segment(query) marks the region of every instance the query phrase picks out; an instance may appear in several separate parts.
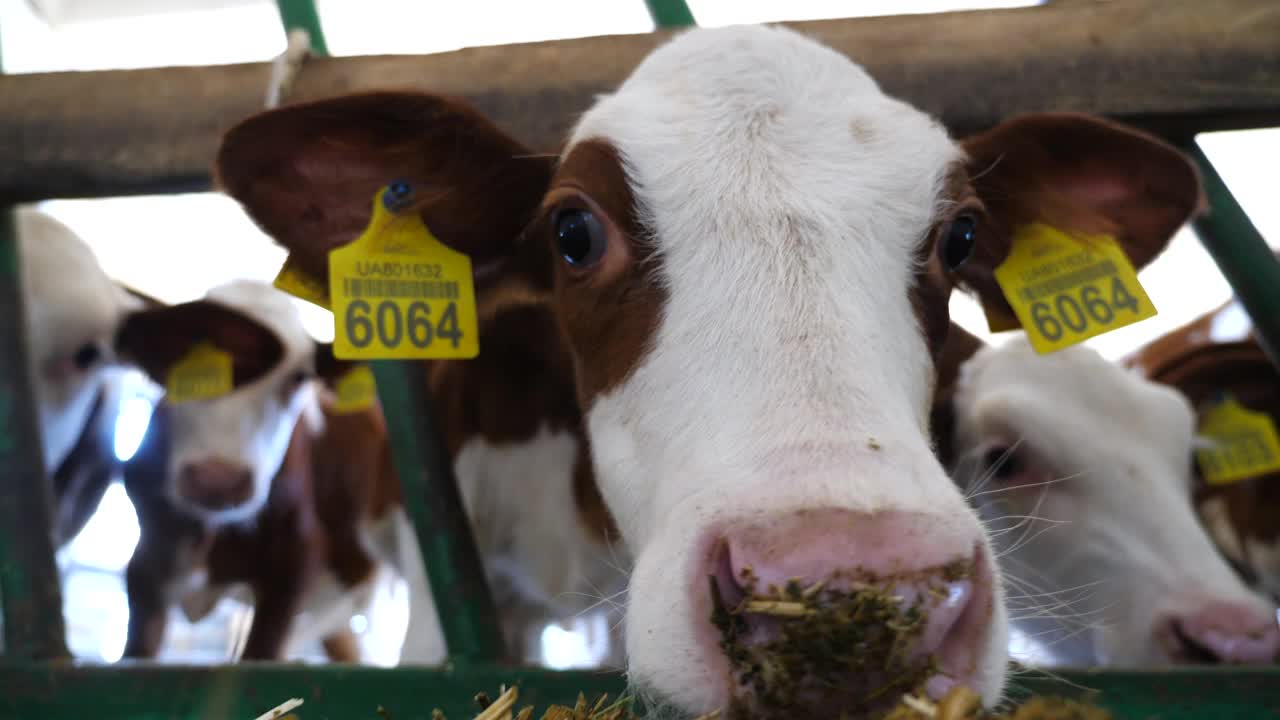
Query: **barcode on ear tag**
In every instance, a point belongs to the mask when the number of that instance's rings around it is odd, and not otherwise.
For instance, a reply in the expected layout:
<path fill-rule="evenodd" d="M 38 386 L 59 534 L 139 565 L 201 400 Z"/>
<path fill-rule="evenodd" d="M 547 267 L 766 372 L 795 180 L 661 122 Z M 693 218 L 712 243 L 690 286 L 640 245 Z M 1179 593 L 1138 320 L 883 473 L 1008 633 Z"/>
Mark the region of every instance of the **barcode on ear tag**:
<path fill-rule="evenodd" d="M 467 359 L 479 355 L 477 315 L 470 258 L 446 246 L 431 234 L 417 211 L 396 212 L 388 208 L 392 198 L 402 200 L 410 190 L 400 182 L 375 194 L 370 224 L 357 240 L 330 253 L 329 295 L 335 320 L 334 356 L 354 360 L 389 359 Z"/>
<path fill-rule="evenodd" d="M 1210 446 L 1196 450 L 1196 459 L 1206 482 L 1211 485 L 1224 485 L 1275 472 L 1280 471 L 1280 441 L 1274 421 L 1268 414 L 1250 410 L 1228 395 L 1201 415 L 1199 434 Z"/>
<path fill-rule="evenodd" d="M 1037 352 L 1043 354 L 1063 349 L 1104 333 L 1147 319 L 1158 313 L 1138 280 L 1136 272 L 1125 253 L 1112 237 L 1104 235 L 1078 238 L 1042 223 L 1020 226 L 1015 232 L 1009 256 L 995 271 L 995 278 Z"/>
<path fill-rule="evenodd" d="M 213 399 L 230 393 L 233 388 L 233 357 L 205 341 L 197 344 L 171 368 L 166 378 L 166 402 L 179 403 Z"/>

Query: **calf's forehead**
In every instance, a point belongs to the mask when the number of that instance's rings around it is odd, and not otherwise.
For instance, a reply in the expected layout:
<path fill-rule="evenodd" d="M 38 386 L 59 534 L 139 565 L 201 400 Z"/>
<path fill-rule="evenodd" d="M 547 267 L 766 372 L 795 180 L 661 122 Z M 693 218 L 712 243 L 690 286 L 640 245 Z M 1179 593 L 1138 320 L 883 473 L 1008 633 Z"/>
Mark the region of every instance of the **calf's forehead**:
<path fill-rule="evenodd" d="M 207 299 L 234 309 L 271 330 L 284 346 L 284 355 L 281 362 L 272 375 L 282 367 L 291 366 L 310 357 L 314 347 L 313 341 L 302 322 L 301 315 L 291 299 L 287 295 L 271 286 L 259 282 L 243 280 L 227 283 L 211 289 L 206 295 Z"/>
<path fill-rule="evenodd" d="M 784 209 L 825 221 L 844 214 L 884 215 L 913 210 L 918 224 L 933 213 L 943 175 L 962 153 L 935 119 L 885 94 L 863 69 L 841 54 L 788 29 L 750 26 L 689 31 L 651 53 L 614 94 L 604 96 L 583 117 L 572 132 L 566 152 L 582 141 L 603 140 L 614 146 L 624 161 L 642 212 L 677 229 L 706 215 L 710 207 L 720 207 L 724 214 L 754 209 L 762 214 Z"/>
<path fill-rule="evenodd" d="M 784 28 L 736 27 L 686 32 L 648 56 L 614 94 L 602 98 L 578 123 L 565 150 L 566 168 L 584 148 L 607 143 L 621 163 L 642 235 L 642 258 L 664 292 L 663 326 L 682 323 L 728 322 L 729 316 L 766 310 L 771 317 L 752 322 L 763 327 L 775 319 L 802 333 L 821 323 L 823 337 L 860 333 L 886 357 L 919 357 L 922 377 L 928 358 L 917 338 L 918 322 L 908 294 L 930 227 L 941 211 L 945 181 L 963 154 L 941 126 L 922 112 L 883 94 L 869 75 L 843 55 Z"/>

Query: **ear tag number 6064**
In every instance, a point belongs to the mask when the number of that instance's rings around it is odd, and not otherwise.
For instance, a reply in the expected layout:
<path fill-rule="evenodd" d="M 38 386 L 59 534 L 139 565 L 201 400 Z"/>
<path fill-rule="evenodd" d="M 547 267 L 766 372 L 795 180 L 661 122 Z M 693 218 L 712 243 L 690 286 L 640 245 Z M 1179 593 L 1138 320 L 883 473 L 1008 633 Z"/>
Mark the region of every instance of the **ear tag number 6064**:
<path fill-rule="evenodd" d="M 1037 353 L 1050 353 L 1084 341 L 1090 338 L 1154 316 L 1156 309 L 1136 277 L 1136 271 L 1118 243 L 1109 236 L 1078 238 L 1044 224 L 1034 223 L 1016 229 L 1008 257 L 995 271 L 995 278 Z"/>
<path fill-rule="evenodd" d="M 408 184 L 397 182 L 381 189 L 373 199 L 373 213 L 368 227 L 353 243 L 331 251 L 329 295 L 335 321 L 334 356 L 354 360 L 472 358 L 479 354 L 478 327 L 470 258 L 445 246 L 429 232 L 417 210 L 412 208 L 413 190 Z"/>

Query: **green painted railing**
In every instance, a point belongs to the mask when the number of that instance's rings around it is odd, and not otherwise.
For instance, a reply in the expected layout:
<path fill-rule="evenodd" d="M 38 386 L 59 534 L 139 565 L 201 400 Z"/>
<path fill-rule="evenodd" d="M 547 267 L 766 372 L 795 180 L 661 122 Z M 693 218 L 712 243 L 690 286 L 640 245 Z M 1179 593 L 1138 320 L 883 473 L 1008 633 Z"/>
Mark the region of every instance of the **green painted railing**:
<path fill-rule="evenodd" d="M 338 666 L 308 667 L 297 665 L 246 663 L 213 667 L 135 666 L 59 667 L 29 663 L 0 670 L 0 718 L 34 720 L 249 720 L 294 697 L 305 702 L 295 713 L 303 720 L 429 720 L 437 707 L 451 720 L 468 720 L 478 711 L 471 698 L 481 690 L 495 698 L 500 685 L 520 687 L 519 707 L 531 703 L 541 710 L 551 703 L 572 705 L 580 691 L 591 697 L 607 691 L 613 698 L 626 691 L 622 676 L 615 674 L 474 666 L 456 670 Z M 1141 671 L 1061 671 L 1055 679 L 1036 672 L 1016 678 L 1009 694 L 1015 701 L 1031 693 L 1090 699 L 1115 714 L 1116 720 L 1261 720 L 1280 717 L 1280 678 L 1273 669 L 1183 668 Z"/>
<path fill-rule="evenodd" d="M 496 608 L 456 482 L 451 461 L 436 422 L 426 375 L 420 363 L 400 361 L 379 361 L 372 364 L 392 446 L 393 461 L 401 483 L 404 505 L 414 526 L 451 660 L 455 662 L 498 661 L 504 658 L 504 642 Z M 327 55 L 325 36 L 313 0 L 277 0 L 286 33 L 298 27 L 308 32 L 313 54 Z"/>
<path fill-rule="evenodd" d="M 67 656 L 60 583 L 54 556 L 51 485 L 46 476 L 33 390 L 28 379 L 28 350 L 19 244 L 13 212 L 0 197 L 0 605 L 3 611 L 5 657 L 27 659 L 53 659 Z"/>
<path fill-rule="evenodd" d="M 660 28 L 670 28 L 691 26 L 696 24 L 692 13 L 685 0 L 645 0 L 646 5 L 656 26 Z"/>
<path fill-rule="evenodd" d="M 1259 343 L 1275 366 L 1280 370 L 1280 261 L 1237 201 L 1199 144 L 1194 142 L 1184 143 L 1184 148 L 1195 160 L 1200 168 L 1209 208 L 1207 214 L 1195 219 L 1194 226 L 1197 235 L 1230 285 L 1253 324 Z"/>

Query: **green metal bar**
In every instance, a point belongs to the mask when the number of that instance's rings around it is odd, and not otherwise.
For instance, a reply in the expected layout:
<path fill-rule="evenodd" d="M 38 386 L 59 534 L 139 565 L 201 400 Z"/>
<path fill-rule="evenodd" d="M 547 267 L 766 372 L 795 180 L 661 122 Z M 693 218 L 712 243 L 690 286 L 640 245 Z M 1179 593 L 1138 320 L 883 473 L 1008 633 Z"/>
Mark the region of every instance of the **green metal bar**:
<path fill-rule="evenodd" d="M 312 53 L 326 57 L 329 52 L 316 6 L 313 0 L 277 0 L 277 6 L 286 33 L 295 28 L 305 29 L 309 34 Z"/>
<path fill-rule="evenodd" d="M 1198 237 L 1230 285 L 1253 323 L 1256 336 L 1261 346 L 1275 366 L 1280 370 L 1280 262 L 1237 201 L 1198 143 L 1192 141 L 1185 143 L 1185 148 L 1199 166 L 1209 204 L 1209 212 L 1193 221 L 1193 225 Z"/>
<path fill-rule="evenodd" d="M 451 659 L 467 661 L 498 660 L 504 658 L 504 641 L 496 608 L 455 479 L 451 457 L 436 424 L 426 372 L 421 362 L 375 361 L 372 365 L 392 444 L 393 458 L 403 490 L 403 500 L 416 532 Z"/>
<path fill-rule="evenodd" d="M 328 718 L 335 720 L 430 720 L 432 708 L 440 708 L 450 720 L 465 720 L 477 714 L 472 697 L 482 691 L 495 698 L 500 684 L 520 686 L 517 707 L 533 704 L 538 718 L 549 703 L 572 705 L 580 691 L 590 698 L 607 691 L 614 698 L 627 687 L 621 674 L 585 671 L 565 672 L 529 668 L 513 669 L 490 665 L 468 667 L 464 670 L 346 666 L 313 666 L 255 663 L 208 667 L 131 665 L 63 667 L 46 663 L 0 664 L 0 717 L 47 720 L 215 720 L 253 718 L 294 697 L 305 702 L 295 713 L 305 720 Z M 1019 700 L 1029 694 L 1090 697 L 1120 720 L 1249 720 L 1280 716 L 1280 671 L 1277 667 L 1204 666 L 1142 671 L 1062 669 L 1058 679 L 1026 673 L 1013 680 L 1009 696 Z"/>
<path fill-rule="evenodd" d="M 28 376 L 27 340 L 20 260 L 16 226 L 11 209 L 0 207 L 0 602 L 3 618 L 3 654 L 10 659 L 47 659 L 67 657 L 60 579 L 56 564 L 52 525 L 52 489 L 45 472 L 40 433 L 36 418 L 35 400 Z"/>
<path fill-rule="evenodd" d="M 672 28 L 687 27 L 697 25 L 693 15 L 685 0 L 644 0 L 655 25 L 659 28 Z"/>
<path fill-rule="evenodd" d="M 466 662 L 500 660 L 506 656 L 499 618 L 456 482 L 451 459 L 436 422 L 425 374 L 420 363 L 383 361 L 372 364 L 392 444 L 393 461 L 401 482 L 404 505 L 414 527 L 451 660 Z M 286 32 L 299 27 L 308 31 L 313 51 L 320 55 L 328 52 L 314 0 L 278 0 L 277 4 Z"/>

